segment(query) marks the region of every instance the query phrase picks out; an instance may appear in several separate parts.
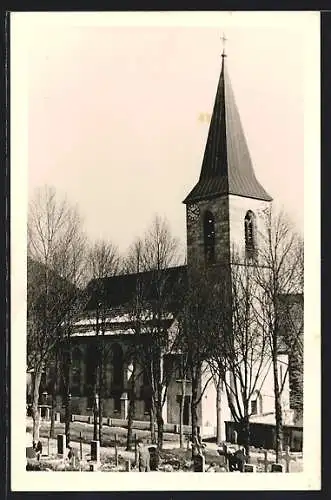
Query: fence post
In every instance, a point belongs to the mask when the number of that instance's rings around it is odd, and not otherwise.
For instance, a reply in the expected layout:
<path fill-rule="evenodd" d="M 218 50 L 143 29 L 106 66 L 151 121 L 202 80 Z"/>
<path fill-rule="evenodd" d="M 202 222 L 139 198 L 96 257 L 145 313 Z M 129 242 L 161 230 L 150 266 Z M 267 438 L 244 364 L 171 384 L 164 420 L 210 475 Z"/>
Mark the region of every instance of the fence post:
<path fill-rule="evenodd" d="M 83 457 L 82 444 L 82 432 L 80 432 L 79 440 L 80 442 L 80 459 L 81 461 Z"/>
<path fill-rule="evenodd" d="M 135 451 L 135 464 L 138 465 L 138 454 L 137 439 L 137 434 L 134 435 Z"/>
<path fill-rule="evenodd" d="M 49 435 L 47 439 L 48 453 L 48 458 L 50 455 L 50 439 Z"/>
<path fill-rule="evenodd" d="M 115 462 L 117 468 L 118 466 L 118 455 L 117 440 L 117 434 L 115 434 Z"/>

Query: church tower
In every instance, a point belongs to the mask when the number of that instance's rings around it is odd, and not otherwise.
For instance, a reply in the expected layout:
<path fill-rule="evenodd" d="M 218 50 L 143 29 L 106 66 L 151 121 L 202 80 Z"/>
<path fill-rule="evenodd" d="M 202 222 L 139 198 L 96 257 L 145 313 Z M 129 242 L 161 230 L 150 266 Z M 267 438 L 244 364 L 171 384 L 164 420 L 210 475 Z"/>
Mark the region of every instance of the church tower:
<path fill-rule="evenodd" d="M 236 249 L 243 257 L 254 258 L 258 244 L 258 227 L 260 214 L 269 206 L 272 199 L 256 178 L 236 103 L 228 74 L 225 54 L 223 49 L 221 70 L 199 180 L 183 202 L 186 206 L 187 224 L 187 262 L 189 267 L 195 263 L 212 268 L 222 266 L 228 267 L 231 262 L 232 250 Z"/>

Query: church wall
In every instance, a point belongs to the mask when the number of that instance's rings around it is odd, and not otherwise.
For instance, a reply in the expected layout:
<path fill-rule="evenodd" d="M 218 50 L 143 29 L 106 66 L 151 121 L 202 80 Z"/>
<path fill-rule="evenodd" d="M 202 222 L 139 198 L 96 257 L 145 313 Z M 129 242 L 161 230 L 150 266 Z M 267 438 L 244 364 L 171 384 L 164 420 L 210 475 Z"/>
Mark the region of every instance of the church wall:
<path fill-rule="evenodd" d="M 202 397 L 201 402 L 201 423 L 202 427 L 216 428 L 217 421 L 216 406 L 216 400 L 217 394 L 215 384 L 213 379 L 211 379 L 208 384 Z M 211 373 L 207 363 L 204 363 L 201 381 L 202 388 L 204 386 L 211 375 Z"/>
<path fill-rule="evenodd" d="M 82 337 L 73 337 L 73 349 L 76 353 L 80 352 L 81 358 L 80 362 L 75 365 L 76 386 L 72 386 L 71 406 L 73 414 L 92 415 L 92 381 L 88 380 L 87 357 L 92 351 L 93 345 L 95 341 L 95 337 L 86 338 Z M 106 357 L 105 374 L 105 383 L 103 403 L 103 416 L 117 418 L 125 418 L 123 402 L 121 406 L 118 401 L 116 409 L 115 400 L 112 396 L 113 382 L 113 366 L 110 352 Z M 109 350 L 116 344 L 121 346 L 123 353 L 123 385 L 118 387 L 118 398 L 124 393 L 130 390 L 130 381 L 131 371 L 127 356 L 131 339 L 125 338 L 106 338 L 106 349 Z M 138 366 L 137 370 L 136 387 L 136 394 L 138 399 L 136 401 L 136 414 L 135 419 L 140 420 L 149 420 L 149 415 L 146 411 L 144 398 L 142 400 L 143 378 L 142 367 Z M 57 397 L 57 411 L 63 412 L 62 401 L 60 393 Z M 75 382 L 71 372 L 71 383 Z"/>
<path fill-rule="evenodd" d="M 168 387 L 167 394 L 167 423 L 179 424 L 180 420 L 180 403 L 179 398 L 182 393 L 182 386 L 181 382 L 177 382 L 175 376 L 171 381 Z M 189 398 L 189 401 L 191 401 L 191 393 L 192 395 L 191 387 L 191 383 L 186 383 L 185 396 Z M 189 407 L 189 421 L 188 425 L 191 425 L 191 410 Z"/>

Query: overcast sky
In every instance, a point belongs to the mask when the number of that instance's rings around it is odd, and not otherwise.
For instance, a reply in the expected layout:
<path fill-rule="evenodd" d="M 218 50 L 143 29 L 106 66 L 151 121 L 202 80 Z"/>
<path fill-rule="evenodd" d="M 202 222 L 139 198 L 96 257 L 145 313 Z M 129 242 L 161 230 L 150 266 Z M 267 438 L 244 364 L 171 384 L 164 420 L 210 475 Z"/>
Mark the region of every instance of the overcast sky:
<path fill-rule="evenodd" d="M 134 238 L 143 233 L 156 213 L 166 216 L 173 232 L 184 244 L 186 240 L 184 199 L 198 179 L 209 125 L 199 119 L 200 113 L 211 113 L 220 71 L 222 46 L 220 37 L 224 28 L 228 40 L 226 47 L 229 73 L 257 177 L 274 199 L 285 208 L 299 229 L 303 231 L 304 110 L 303 69 L 304 55 L 301 22 L 251 25 L 216 23 L 217 27 L 159 26 L 87 26 L 83 23 L 53 22 L 55 14 L 49 14 L 45 21 L 34 24 L 27 39 L 29 88 L 28 101 L 28 179 L 30 197 L 35 188 L 47 183 L 55 186 L 60 193 L 66 193 L 71 203 L 77 203 L 84 220 L 84 227 L 92 240 L 101 237 L 111 240 L 124 251 Z"/>

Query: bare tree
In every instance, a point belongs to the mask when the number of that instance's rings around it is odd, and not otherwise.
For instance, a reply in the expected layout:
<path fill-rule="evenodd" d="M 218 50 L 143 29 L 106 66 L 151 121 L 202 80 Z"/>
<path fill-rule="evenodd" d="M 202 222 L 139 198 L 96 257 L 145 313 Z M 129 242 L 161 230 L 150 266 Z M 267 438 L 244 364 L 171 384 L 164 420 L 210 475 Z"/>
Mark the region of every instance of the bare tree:
<path fill-rule="evenodd" d="M 177 255 L 177 240 L 172 237 L 167 221 L 156 216 L 151 226 L 143 239 L 139 239 L 131 246 L 126 263 L 126 272 L 136 273 L 136 287 L 131 302 L 128 306 L 130 318 L 135 334 L 131 349 L 132 367 L 130 380 L 131 385 L 129 409 L 128 446 L 130 441 L 131 418 L 133 419 L 136 395 L 134 387 L 140 374 L 137 368 L 143 366 L 144 375 L 148 382 L 151 401 L 150 415 L 151 433 L 152 441 L 155 442 L 155 427 L 154 423 L 156 418 L 158 430 L 157 434 L 158 448 L 162 450 L 163 440 L 163 422 L 162 411 L 166 398 L 167 387 L 170 379 L 170 374 L 164 361 L 164 355 L 171 350 L 174 340 L 169 334 L 169 327 L 174 322 L 173 305 L 173 294 L 176 287 L 176 273 L 166 272 L 170 266 L 176 263 Z"/>
<path fill-rule="evenodd" d="M 91 319 L 95 325 L 96 337 L 96 353 L 97 357 L 95 365 L 96 370 L 94 375 L 93 392 L 94 433 L 94 440 L 99 439 L 101 446 L 102 442 L 102 421 L 105 378 L 104 367 L 109 354 L 104 336 L 106 331 L 107 315 L 111 306 L 108 302 L 106 283 L 108 278 L 119 273 L 120 265 L 120 257 L 117 247 L 110 242 L 99 240 L 92 245 L 87 253 L 87 263 L 88 275 L 91 280 L 87 289 L 90 297 L 93 302 L 92 306 Z"/>
<path fill-rule="evenodd" d="M 283 430 L 282 395 L 290 365 L 288 362 L 281 379 L 278 364 L 279 354 L 285 350 L 290 359 L 299 350 L 303 332 L 302 315 L 300 320 L 292 318 L 284 308 L 284 298 L 303 293 L 303 239 L 295 230 L 288 218 L 283 212 L 275 213 L 271 210 L 264 213 L 263 227 L 260 232 L 259 259 L 265 266 L 264 270 L 260 267 L 256 267 L 257 284 L 263 291 L 261 298 L 261 326 L 267 331 L 271 353 L 274 379 L 275 412 L 276 424 L 276 455 L 277 461 L 282 448 Z M 287 321 L 293 321 L 290 331 L 284 331 L 284 316 L 287 312 Z"/>
<path fill-rule="evenodd" d="M 148 375 L 151 388 L 152 398 L 151 416 L 152 416 L 151 428 L 154 427 L 153 417 L 155 413 L 157 424 L 157 439 L 159 452 L 163 446 L 163 407 L 166 400 L 167 390 L 171 374 L 164 363 L 164 355 L 172 349 L 175 339 L 169 337 L 169 328 L 174 319 L 174 313 L 176 309 L 175 298 L 179 283 L 180 275 L 176 272 L 170 273 L 169 267 L 178 264 L 179 256 L 179 248 L 177 239 L 172 236 L 168 222 L 157 215 L 145 236 L 144 246 L 145 250 L 145 268 L 148 273 L 147 276 L 149 292 L 145 306 L 148 316 L 146 323 L 146 328 L 149 339 L 144 352 L 148 368 Z"/>
<path fill-rule="evenodd" d="M 138 366 L 141 348 L 140 347 L 142 339 L 143 325 L 146 318 L 146 314 L 144 308 L 146 292 L 145 288 L 145 284 L 142 273 L 144 269 L 144 245 L 142 239 L 137 239 L 130 247 L 124 263 L 124 269 L 127 274 L 137 274 L 134 293 L 131 301 L 126 306 L 134 334 L 128 354 L 128 363 L 131 368 L 131 372 L 129 382 L 130 387 L 129 394 L 128 422 L 127 441 L 127 450 L 131 450 L 133 443 L 133 421 L 135 416 L 136 404 L 136 389 Z"/>
<path fill-rule="evenodd" d="M 39 414 L 38 409 L 39 391 L 42 374 L 53 357 L 59 342 L 69 344 L 70 330 L 73 315 L 76 311 L 79 304 L 77 291 L 83 277 L 82 273 L 84 257 L 85 241 L 81 228 L 81 222 L 77 209 L 71 206 L 65 198 L 59 199 L 54 188 L 46 186 L 36 191 L 34 198 L 29 202 L 28 223 L 28 336 L 27 340 L 28 354 L 28 364 L 34 371 L 34 382 L 32 411 L 34 440 L 39 439 Z M 69 401 L 69 387 L 65 399 Z"/>
<path fill-rule="evenodd" d="M 206 269 L 202 269 L 197 266 L 191 266 L 188 270 L 188 280 L 181 304 L 181 311 L 178 317 L 179 323 L 179 334 L 181 349 L 182 353 L 187 353 L 187 373 L 190 380 L 192 393 L 191 402 L 191 410 L 192 438 L 194 443 L 200 440 L 198 429 L 198 406 L 206 389 L 212 378 L 212 374 L 209 369 L 208 362 L 214 349 L 215 329 L 220 324 L 215 319 L 215 314 L 218 309 L 219 305 L 215 299 L 213 283 Z M 194 453 L 194 446 L 191 451 Z"/>
<path fill-rule="evenodd" d="M 250 401 L 255 391 L 260 392 L 271 365 L 269 345 L 264 330 L 260 326 L 257 308 L 259 304 L 259 298 L 262 292 L 257 285 L 255 279 L 255 266 L 248 262 L 241 262 L 237 253 L 233 252 L 229 287 L 226 291 L 222 283 L 222 294 L 218 296 L 219 309 L 215 311 L 215 319 L 214 338 L 211 357 L 209 362 L 217 384 L 217 397 L 218 439 L 220 439 L 220 431 L 222 386 L 224 386 L 231 414 L 234 421 L 239 423 L 247 454 L 249 454 L 250 438 L 250 418 L 251 414 Z"/>

